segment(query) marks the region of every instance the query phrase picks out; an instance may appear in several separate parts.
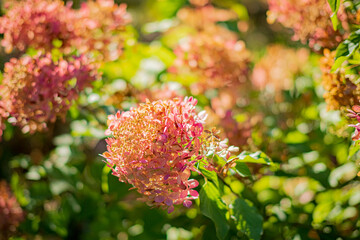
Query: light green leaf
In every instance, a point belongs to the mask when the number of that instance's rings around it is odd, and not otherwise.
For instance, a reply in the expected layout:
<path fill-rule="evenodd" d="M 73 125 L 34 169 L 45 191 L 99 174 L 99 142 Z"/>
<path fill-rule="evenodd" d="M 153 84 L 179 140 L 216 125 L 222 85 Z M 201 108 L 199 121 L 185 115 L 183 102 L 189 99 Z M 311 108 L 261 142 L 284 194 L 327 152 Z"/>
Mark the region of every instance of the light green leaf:
<path fill-rule="evenodd" d="M 207 182 L 202 188 L 200 192 L 200 207 L 201 213 L 205 216 L 209 218 L 214 222 L 216 229 L 217 237 L 220 239 L 225 239 L 227 235 L 230 228 L 226 217 L 227 209 L 226 205 L 221 199 L 220 193 L 217 187 L 213 183 Z"/>
<path fill-rule="evenodd" d="M 238 160 L 235 161 L 240 162 L 254 163 L 271 165 L 273 164 L 272 160 L 264 153 L 260 151 L 258 151 L 254 153 L 250 153 L 246 151 L 244 151 L 237 156 Z M 228 159 L 231 160 L 231 159 L 232 158 Z"/>
<path fill-rule="evenodd" d="M 357 153 L 360 149 L 360 143 L 358 142 L 353 142 L 349 149 L 348 159 L 349 159 Z"/>
<path fill-rule="evenodd" d="M 288 133 L 284 140 L 285 143 L 290 144 L 298 144 L 303 143 L 309 140 L 309 137 L 305 134 L 302 133 L 298 131 L 293 131 Z"/>
<path fill-rule="evenodd" d="M 262 227 L 263 221 L 263 219 L 261 215 L 260 215 L 255 207 L 250 205 L 246 200 L 239 198 L 234 201 L 233 207 L 234 205 L 234 212 L 233 216 L 234 216 L 236 220 L 237 228 L 239 230 L 248 236 L 250 240 L 259 240 L 263 231 Z"/>
<path fill-rule="evenodd" d="M 199 169 L 204 176 L 209 180 L 210 180 L 214 183 L 217 188 L 219 188 L 220 184 L 216 172 L 212 171 L 209 170 L 204 167 L 205 165 L 205 163 L 204 162 L 200 162 L 199 165 Z"/>

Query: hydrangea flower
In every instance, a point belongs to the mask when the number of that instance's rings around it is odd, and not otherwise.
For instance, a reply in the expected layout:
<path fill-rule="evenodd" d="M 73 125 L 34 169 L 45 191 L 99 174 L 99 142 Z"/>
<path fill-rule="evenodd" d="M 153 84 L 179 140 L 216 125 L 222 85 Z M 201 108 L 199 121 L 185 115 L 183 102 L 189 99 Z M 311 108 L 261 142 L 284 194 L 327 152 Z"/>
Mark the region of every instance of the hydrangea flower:
<path fill-rule="evenodd" d="M 19 224 L 24 218 L 24 213 L 16 199 L 13 195 L 8 185 L 5 181 L 0 181 L 0 239 L 8 239 L 11 235 L 11 233 L 14 233 Z"/>
<path fill-rule="evenodd" d="M 327 2 L 327 0 L 268 0 L 269 9 L 268 14 L 268 22 L 271 23 L 277 21 L 286 27 L 293 29 L 294 33 L 293 40 L 299 40 L 303 43 L 308 43 L 311 48 L 319 49 L 319 47 L 326 48 L 335 48 L 340 42 L 346 38 L 346 33 L 345 35 L 339 31 L 335 31 L 333 28 L 330 17 L 332 13 L 330 7 Z M 344 30 L 348 30 L 348 18 L 343 7 L 341 6 L 338 13 L 338 18 Z"/>
<path fill-rule="evenodd" d="M 9 5 L 10 7 L 4 16 L 0 18 L 0 33 L 4 34 L 4 38 L 1 42 L 1 44 L 9 54 L 14 48 L 23 51 L 30 46 L 39 49 L 50 50 L 53 46 L 52 41 L 59 38 L 63 43 L 63 47 L 68 47 L 71 45 L 71 41 L 76 37 L 72 20 L 74 14 L 69 5 L 64 7 L 64 2 L 60 0 L 27 0 L 23 1 L 17 1 Z"/>
<path fill-rule="evenodd" d="M 195 166 L 210 150 L 229 157 L 229 152 L 235 149 L 229 149 L 225 143 L 212 143 L 204 144 L 203 133 L 203 125 L 207 116 L 205 112 L 196 113 L 195 108 L 197 100 L 191 97 L 183 100 L 176 98 L 172 100 L 161 100 L 152 102 L 148 101 L 144 104 L 127 112 L 118 113 L 109 116 L 107 134 L 113 136 L 106 139 L 108 149 L 103 155 L 106 159 L 107 165 L 112 168 L 113 173 L 119 180 L 133 185 L 142 196 L 141 200 L 152 206 L 168 208 L 168 212 L 174 211 L 174 205 L 181 204 L 187 207 L 191 207 L 191 200 L 197 198 L 199 194 L 194 188 L 200 184 L 194 179 L 189 179 L 192 171 L 198 172 Z"/>
<path fill-rule="evenodd" d="M 65 6 L 62 0 L 26 0 L 13 3 L 4 16 L 0 18 L 0 33 L 4 33 L 4 38 L 1 43 L 5 48 L 7 52 L 11 52 L 15 46 L 18 50 L 23 51 L 30 47 L 37 49 L 48 51 L 52 49 L 54 40 L 59 40 L 62 42 L 61 49 L 66 53 L 70 53 L 75 48 L 81 53 L 86 53 L 90 52 L 94 53 L 102 60 L 115 60 L 121 55 L 124 41 L 124 34 L 126 25 L 131 21 L 131 17 L 126 11 L 126 4 L 116 5 L 113 0 L 103 0 L 89 1 L 82 4 L 80 9 L 77 10 L 71 9 L 69 4 Z"/>
<path fill-rule="evenodd" d="M 231 39 L 229 40 L 219 35 L 215 35 L 204 33 L 200 33 L 191 37 L 186 41 L 182 42 L 174 51 L 177 57 L 173 65 L 168 71 L 175 73 L 181 72 L 184 76 L 188 75 L 198 79 L 197 83 L 196 83 L 191 86 L 193 94 L 198 94 L 210 88 L 219 88 L 229 86 L 233 87 L 245 82 L 249 71 L 250 53 L 245 47 L 244 42 Z"/>
<path fill-rule="evenodd" d="M 348 113 L 347 115 L 348 117 L 356 119 L 358 122 L 358 123 L 354 125 L 354 124 L 349 125 L 350 127 L 354 127 L 355 129 L 355 131 L 352 137 L 353 142 L 354 141 L 356 141 L 360 140 L 360 107 L 359 105 L 356 105 L 352 106 L 352 109 L 347 109 Z"/>
<path fill-rule="evenodd" d="M 336 51 L 331 52 L 325 48 L 324 52 L 324 56 L 320 60 L 320 65 L 322 73 L 322 83 L 326 91 L 324 95 L 325 100 L 327 104 L 329 110 L 337 110 L 343 107 L 348 107 L 360 104 L 360 86 L 353 83 L 351 75 L 345 74 L 344 69 L 340 68 L 337 72 L 333 73 L 331 71 L 334 61 Z"/>
<path fill-rule="evenodd" d="M 102 60 L 108 60 L 112 61 L 118 59 L 121 54 L 123 49 L 124 40 L 125 36 L 121 33 L 125 32 L 126 25 L 131 22 L 131 18 L 130 14 L 126 12 L 126 4 L 121 4 L 119 5 L 115 4 L 113 0 L 100 0 L 90 1 L 82 3 L 81 7 L 77 13 L 76 26 L 76 33 L 78 38 L 74 40 L 74 44 L 80 52 L 94 51 L 102 57 Z"/>
<path fill-rule="evenodd" d="M 277 93 L 282 90 L 288 90 L 292 88 L 294 83 L 294 79 L 295 75 L 302 72 L 304 67 L 309 59 L 309 51 L 303 48 L 297 50 L 289 48 L 279 45 L 272 45 L 267 48 L 266 56 L 265 54 L 255 65 L 252 76 L 252 82 L 254 86 L 258 89 L 262 90 L 266 89 L 270 89 Z"/>
<path fill-rule="evenodd" d="M 0 115 L 4 118 L 8 118 L 8 122 L 21 127 L 23 132 L 28 132 L 32 133 L 43 130 L 47 127 L 47 122 L 54 122 L 57 117 L 65 118 L 67 111 L 71 105 L 73 100 L 77 99 L 79 92 L 86 87 L 91 86 L 91 82 L 97 78 L 95 65 L 90 63 L 86 56 L 73 57 L 69 60 L 61 59 L 55 62 L 50 54 L 34 56 L 25 56 L 19 59 L 12 58 L 5 66 L 2 83 L 0 86 Z"/>

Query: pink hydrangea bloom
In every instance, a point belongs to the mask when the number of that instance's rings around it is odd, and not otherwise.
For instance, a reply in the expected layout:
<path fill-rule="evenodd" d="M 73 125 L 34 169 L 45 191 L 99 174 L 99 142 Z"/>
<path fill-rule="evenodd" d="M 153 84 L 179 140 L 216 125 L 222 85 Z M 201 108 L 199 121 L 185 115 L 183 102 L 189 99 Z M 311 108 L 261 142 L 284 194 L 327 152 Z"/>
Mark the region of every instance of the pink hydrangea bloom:
<path fill-rule="evenodd" d="M 104 60 L 114 60 L 118 59 L 122 52 L 125 39 L 124 34 L 127 24 L 131 23 L 131 18 L 130 14 L 126 12 L 126 4 L 121 4 L 119 5 L 115 4 L 113 0 L 100 0 L 92 1 L 82 3 L 81 7 L 77 13 L 76 26 L 76 33 L 79 37 L 74 40 L 74 44 L 80 52 L 94 51 Z"/>
<path fill-rule="evenodd" d="M 73 100 L 77 99 L 79 92 L 83 90 L 86 86 L 91 86 L 91 82 L 97 78 L 96 73 L 96 65 L 89 63 L 88 59 L 84 56 L 74 57 L 68 60 L 61 59 L 56 62 L 52 61 L 52 55 L 48 54 L 34 57 L 26 56 L 19 59 L 14 58 L 5 64 L 4 74 L 2 82 L 0 86 L 0 115 L 4 118 L 8 118 L 9 123 L 22 127 L 23 132 L 28 132 L 33 133 L 45 129 L 49 121 L 54 122 L 57 117 L 65 118 L 67 111 L 71 105 Z"/>
<path fill-rule="evenodd" d="M 353 118 L 357 120 L 359 122 L 356 124 L 352 124 L 348 126 L 353 127 L 355 128 L 355 131 L 352 137 L 353 142 L 354 141 L 356 141 L 360 140 L 360 106 L 358 105 L 354 105 L 352 108 L 347 110 L 348 112 L 347 116 L 351 118 Z"/>
<path fill-rule="evenodd" d="M 20 206 L 15 197 L 10 190 L 8 184 L 4 181 L 0 181 L 0 239 L 8 239 L 14 232 L 15 234 L 16 229 L 20 223 L 24 218 L 24 213 Z"/>
<path fill-rule="evenodd" d="M 339 31 L 334 31 L 330 17 L 332 13 L 329 5 L 326 0 L 268 0 L 269 9 L 268 16 L 268 22 L 272 23 L 276 20 L 285 26 L 294 30 L 294 34 L 293 39 L 302 41 L 304 43 L 308 42 L 310 47 L 315 49 L 320 47 L 325 48 L 334 48 L 347 37 Z M 348 18 L 342 5 L 338 13 L 338 17 L 344 30 L 348 30 Z"/>
<path fill-rule="evenodd" d="M 196 171 L 194 164 L 203 157 L 201 153 L 201 136 L 203 132 L 204 114 L 197 114 L 195 110 L 197 100 L 190 97 L 183 100 L 178 99 L 163 101 L 148 102 L 128 111 L 109 116 L 107 134 L 114 136 L 107 139 L 107 151 L 103 155 L 106 159 L 108 164 L 113 170 L 113 174 L 123 181 L 131 184 L 143 195 L 142 200 L 153 206 L 167 206 L 170 213 L 173 209 L 175 204 L 182 204 L 188 208 L 191 204 L 190 200 L 198 197 L 198 192 L 194 189 L 198 184 L 197 180 L 189 179 L 192 171 Z"/>
<path fill-rule="evenodd" d="M 62 41 L 61 49 L 66 53 L 70 53 L 75 48 L 81 53 L 93 52 L 101 60 L 115 60 L 121 55 L 125 38 L 124 34 L 126 25 L 131 21 L 131 17 L 126 11 L 126 4 L 116 5 L 113 0 L 103 0 L 89 1 L 82 4 L 80 10 L 70 9 L 70 5 L 64 6 L 63 1 L 57 0 L 25 0 L 10 4 L 9 9 L 4 16 L 0 18 L 0 33 L 4 33 L 4 38 L 1 43 L 5 48 L 7 52 L 11 52 L 14 48 L 23 51 L 30 47 L 47 51 L 52 49 L 54 39 Z"/>
<path fill-rule="evenodd" d="M 35 48 L 48 50 L 53 48 L 53 40 L 58 39 L 62 41 L 64 47 L 69 47 L 71 40 L 75 38 L 76 36 L 74 32 L 73 21 L 74 14 L 69 5 L 65 7 L 63 1 L 59 0 L 26 0 L 24 1 L 19 1 L 9 4 L 10 7 L 4 16 L 0 18 L 0 33 L 4 34 L 4 38 L 1 42 L 1 46 L 5 47 L 6 52 L 11 52 L 15 48 L 21 51 L 23 51 L 30 46 Z"/>
<path fill-rule="evenodd" d="M 189 75 L 196 78 L 197 82 L 191 86 L 193 94 L 198 94 L 210 88 L 219 88 L 229 86 L 233 87 L 245 82 L 249 71 L 250 53 L 246 48 L 244 42 L 232 39 L 228 39 L 218 35 L 208 34 L 204 32 L 193 36 L 178 46 L 174 51 L 177 57 L 173 65 L 168 71 L 175 73 L 180 73 L 183 75 Z"/>

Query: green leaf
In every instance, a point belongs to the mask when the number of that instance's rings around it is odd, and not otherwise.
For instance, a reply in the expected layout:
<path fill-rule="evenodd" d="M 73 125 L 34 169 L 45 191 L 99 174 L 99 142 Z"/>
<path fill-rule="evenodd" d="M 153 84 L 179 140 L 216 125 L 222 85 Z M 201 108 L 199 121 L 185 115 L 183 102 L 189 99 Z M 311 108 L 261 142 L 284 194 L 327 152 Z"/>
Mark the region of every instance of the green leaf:
<path fill-rule="evenodd" d="M 264 153 L 260 151 L 258 151 L 254 153 L 250 153 L 246 151 L 244 151 L 237 156 L 238 160 L 235 161 L 239 162 L 256 163 L 261 164 L 272 165 L 273 163 L 271 159 Z M 229 161 L 230 161 L 234 158 L 230 158 Z"/>
<path fill-rule="evenodd" d="M 199 165 L 199 169 L 204 176 L 209 180 L 210 180 L 214 183 L 217 188 L 221 187 L 220 186 L 220 185 L 217 174 L 216 173 L 216 172 L 208 170 L 204 167 L 205 163 L 204 162 L 200 162 Z"/>
<path fill-rule="evenodd" d="M 298 131 L 292 131 L 287 134 L 284 140 L 285 143 L 290 144 L 298 144 L 303 143 L 309 140 L 309 137 L 305 134 Z"/>
<path fill-rule="evenodd" d="M 102 172 L 102 177 L 101 188 L 104 193 L 109 193 L 108 176 L 111 171 L 111 168 L 106 165 L 104 165 Z"/>
<path fill-rule="evenodd" d="M 336 51 L 336 55 L 335 60 L 336 60 L 341 57 L 349 57 L 359 48 L 360 40 L 360 29 L 358 29 L 350 34 L 350 36 L 339 45 Z"/>
<path fill-rule="evenodd" d="M 200 207 L 201 213 L 205 216 L 209 218 L 214 222 L 216 229 L 217 237 L 224 240 L 227 235 L 230 228 L 226 217 L 227 209 L 226 205 L 221 199 L 220 193 L 218 189 L 213 183 L 209 182 L 202 187 L 200 194 Z"/>
<path fill-rule="evenodd" d="M 333 29 L 336 31 L 338 27 L 339 22 L 338 19 L 336 12 L 335 14 L 334 12 L 331 16 L 332 26 L 333 24 Z"/>
<path fill-rule="evenodd" d="M 234 201 L 233 207 L 234 205 L 234 212 L 233 216 L 236 220 L 237 228 L 239 230 L 248 236 L 250 240 L 259 240 L 261 236 L 263 230 L 262 229 L 263 219 L 261 215 L 260 215 L 255 207 L 250 205 L 246 200 L 239 198 Z"/>
<path fill-rule="evenodd" d="M 248 167 L 245 163 L 241 162 L 237 162 L 235 168 L 236 171 L 240 176 L 245 177 L 250 177 L 251 175 L 251 173 Z"/>
<path fill-rule="evenodd" d="M 340 4 L 340 0 L 328 0 L 328 2 L 332 11 L 332 12 L 336 14 L 339 8 Z"/>
<path fill-rule="evenodd" d="M 331 19 L 333 26 L 334 29 L 336 32 L 337 28 L 339 21 L 338 23 L 337 13 L 340 6 L 340 0 L 328 0 L 328 2 L 332 11 L 333 12 L 331 16 Z"/>
<path fill-rule="evenodd" d="M 360 144 L 357 140 L 356 142 L 353 142 L 349 149 L 348 159 L 349 159 L 357 153 L 360 149 Z"/>

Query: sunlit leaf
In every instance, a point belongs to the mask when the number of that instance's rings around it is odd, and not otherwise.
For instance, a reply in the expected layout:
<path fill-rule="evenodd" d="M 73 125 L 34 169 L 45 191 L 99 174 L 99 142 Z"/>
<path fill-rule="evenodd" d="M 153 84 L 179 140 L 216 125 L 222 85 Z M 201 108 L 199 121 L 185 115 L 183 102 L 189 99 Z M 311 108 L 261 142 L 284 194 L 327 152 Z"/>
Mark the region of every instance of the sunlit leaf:
<path fill-rule="evenodd" d="M 230 228 L 226 217 L 227 209 L 226 205 L 221 199 L 220 193 L 216 186 L 212 183 L 208 181 L 202 188 L 200 192 L 200 209 L 202 214 L 210 218 L 214 222 L 216 229 L 218 239 L 225 239 L 227 235 Z"/>
<path fill-rule="evenodd" d="M 233 217 L 234 216 L 235 217 L 237 229 L 239 230 L 248 236 L 250 240 L 259 240 L 261 236 L 263 230 L 262 229 L 263 219 L 261 215 L 260 215 L 255 207 L 250 205 L 246 200 L 239 198 L 237 199 L 236 199 L 233 205 L 234 211 Z"/>

